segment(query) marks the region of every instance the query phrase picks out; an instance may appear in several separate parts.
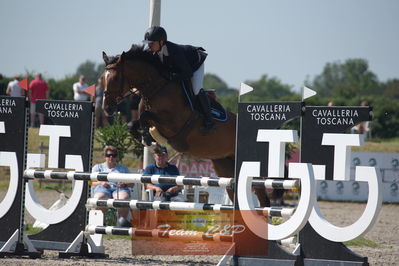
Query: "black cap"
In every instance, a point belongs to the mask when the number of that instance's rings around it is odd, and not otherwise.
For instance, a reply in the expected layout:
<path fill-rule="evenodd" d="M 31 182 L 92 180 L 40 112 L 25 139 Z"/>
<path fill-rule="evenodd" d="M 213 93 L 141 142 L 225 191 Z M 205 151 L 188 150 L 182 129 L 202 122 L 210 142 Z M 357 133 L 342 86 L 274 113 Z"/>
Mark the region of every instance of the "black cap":
<path fill-rule="evenodd" d="M 167 41 L 167 34 L 164 28 L 163 28 L 159 26 L 154 26 L 149 28 L 148 28 L 144 36 L 144 43 L 148 43 L 162 40 Z"/>

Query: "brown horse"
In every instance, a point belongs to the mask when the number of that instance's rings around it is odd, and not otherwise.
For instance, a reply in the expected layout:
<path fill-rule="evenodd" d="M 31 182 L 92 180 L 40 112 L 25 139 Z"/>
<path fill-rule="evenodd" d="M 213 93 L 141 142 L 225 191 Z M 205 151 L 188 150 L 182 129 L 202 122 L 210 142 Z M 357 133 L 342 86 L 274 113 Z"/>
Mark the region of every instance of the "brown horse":
<path fill-rule="evenodd" d="M 235 165 L 235 148 L 236 116 L 232 113 L 228 113 L 229 119 L 225 123 L 215 122 L 217 128 L 209 134 L 203 134 L 200 129 L 204 119 L 188 106 L 182 87 L 179 83 L 165 79 L 162 75 L 163 67 L 155 57 L 141 46 L 133 45 L 129 51 L 117 57 L 108 57 L 103 51 L 103 58 L 106 64 L 103 108 L 109 116 L 115 112 L 117 103 L 134 91 L 138 91 L 143 99 L 141 103 L 145 111 L 140 117 L 146 116 L 151 126 L 156 128 L 159 133 L 176 150 L 200 158 L 206 158 L 212 160 L 216 174 L 220 177 L 233 177 Z M 230 190 L 230 199 L 232 194 Z"/>

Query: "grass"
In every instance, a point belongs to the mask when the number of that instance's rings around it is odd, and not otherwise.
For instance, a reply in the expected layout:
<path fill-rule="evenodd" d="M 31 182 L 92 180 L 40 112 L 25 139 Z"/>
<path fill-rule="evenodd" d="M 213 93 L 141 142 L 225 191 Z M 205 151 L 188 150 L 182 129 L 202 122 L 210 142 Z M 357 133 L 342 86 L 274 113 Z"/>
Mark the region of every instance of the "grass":
<path fill-rule="evenodd" d="M 383 246 L 371 240 L 367 239 L 363 237 L 359 237 L 355 239 L 350 241 L 344 242 L 345 245 L 350 246 L 357 246 L 361 247 L 362 246 L 376 248 L 383 248 Z"/>
<path fill-rule="evenodd" d="M 395 153 L 399 153 L 399 137 L 395 137 L 397 138 L 383 140 L 377 139 L 373 139 L 369 141 L 366 141 L 364 145 L 359 147 L 352 147 L 352 151 L 361 152 L 376 152 Z"/>
<path fill-rule="evenodd" d="M 33 235 L 41 232 L 44 229 L 39 228 L 35 228 L 31 226 L 33 225 L 27 224 L 25 230 L 24 229 L 24 234 L 29 235 Z M 127 236 L 111 235 L 103 235 L 105 239 L 120 239 L 131 240 L 132 238 L 131 236 Z"/>
<path fill-rule="evenodd" d="M 119 239 L 132 240 L 132 237 L 131 236 L 127 236 L 111 235 L 103 235 L 105 239 Z"/>
<path fill-rule="evenodd" d="M 36 228 L 32 227 L 32 225 L 31 224 L 27 224 L 24 231 L 24 234 L 29 235 L 37 234 L 38 233 L 42 231 L 44 230 L 40 228 Z"/>

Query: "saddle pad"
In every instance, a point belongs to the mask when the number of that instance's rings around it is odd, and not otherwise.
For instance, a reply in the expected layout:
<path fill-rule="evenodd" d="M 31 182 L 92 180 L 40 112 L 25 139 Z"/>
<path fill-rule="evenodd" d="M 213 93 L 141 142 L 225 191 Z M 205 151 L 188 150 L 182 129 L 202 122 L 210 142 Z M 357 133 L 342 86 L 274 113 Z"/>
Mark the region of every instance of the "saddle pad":
<path fill-rule="evenodd" d="M 213 120 L 215 120 L 221 122 L 226 122 L 228 119 L 228 114 L 224 107 L 219 103 L 215 100 L 210 97 L 209 97 L 211 104 L 211 112 Z"/>

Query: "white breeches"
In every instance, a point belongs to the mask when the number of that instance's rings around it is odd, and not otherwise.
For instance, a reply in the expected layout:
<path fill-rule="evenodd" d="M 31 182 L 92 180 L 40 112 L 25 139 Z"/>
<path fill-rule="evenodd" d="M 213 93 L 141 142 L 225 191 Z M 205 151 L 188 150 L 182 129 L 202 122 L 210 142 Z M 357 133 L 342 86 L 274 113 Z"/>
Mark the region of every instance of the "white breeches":
<path fill-rule="evenodd" d="M 196 96 L 203 87 L 204 69 L 204 62 L 193 74 L 192 78 L 191 79 L 193 90 L 193 91 Z"/>

